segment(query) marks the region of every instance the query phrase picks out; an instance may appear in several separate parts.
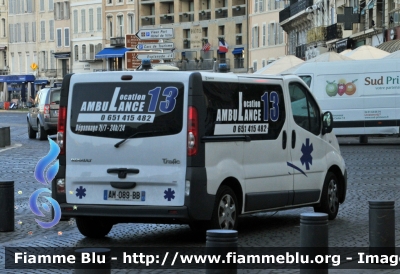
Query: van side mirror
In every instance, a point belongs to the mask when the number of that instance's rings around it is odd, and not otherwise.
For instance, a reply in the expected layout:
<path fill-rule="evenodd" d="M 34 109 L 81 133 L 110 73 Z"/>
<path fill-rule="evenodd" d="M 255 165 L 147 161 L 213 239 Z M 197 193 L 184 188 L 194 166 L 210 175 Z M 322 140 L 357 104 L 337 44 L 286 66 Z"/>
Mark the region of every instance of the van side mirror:
<path fill-rule="evenodd" d="M 332 132 L 333 125 L 332 127 L 333 121 L 333 116 L 331 112 L 328 111 L 324 113 L 322 117 L 322 132 L 323 136 L 324 134 Z"/>

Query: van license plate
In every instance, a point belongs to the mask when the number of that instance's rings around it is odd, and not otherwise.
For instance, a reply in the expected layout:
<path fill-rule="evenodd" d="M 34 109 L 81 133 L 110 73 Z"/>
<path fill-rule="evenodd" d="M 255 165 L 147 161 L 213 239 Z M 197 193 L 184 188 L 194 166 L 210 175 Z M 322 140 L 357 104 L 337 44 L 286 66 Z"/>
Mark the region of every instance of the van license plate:
<path fill-rule="evenodd" d="M 103 199 L 106 200 L 116 200 L 135 201 L 145 201 L 145 191 L 129 191 L 109 190 L 104 190 L 104 194 Z"/>

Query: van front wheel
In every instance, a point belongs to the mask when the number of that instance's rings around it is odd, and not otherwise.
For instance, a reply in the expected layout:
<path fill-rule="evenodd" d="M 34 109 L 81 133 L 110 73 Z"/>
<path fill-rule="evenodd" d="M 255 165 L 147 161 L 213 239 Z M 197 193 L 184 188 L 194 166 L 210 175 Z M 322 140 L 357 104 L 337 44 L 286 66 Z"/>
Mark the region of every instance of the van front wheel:
<path fill-rule="evenodd" d="M 338 213 L 339 207 L 339 200 L 338 181 L 336 177 L 332 172 L 328 172 L 327 176 L 326 176 L 322 193 L 320 204 L 314 207 L 314 211 L 316 212 L 320 212 L 328 214 L 328 219 L 331 220 L 335 219 Z"/>
<path fill-rule="evenodd" d="M 211 222 L 212 228 L 221 229 L 229 229 L 233 230 L 237 229 L 238 221 L 238 205 L 237 198 L 233 190 L 229 187 L 224 185 L 225 186 L 221 186 L 217 193 L 216 198 L 213 214 L 212 220 Z"/>
<path fill-rule="evenodd" d="M 113 224 L 105 220 L 100 218 L 82 217 L 76 217 L 76 222 L 78 229 L 82 235 L 83 235 L 90 238 L 101 238 L 106 236 L 111 230 L 113 226 Z"/>

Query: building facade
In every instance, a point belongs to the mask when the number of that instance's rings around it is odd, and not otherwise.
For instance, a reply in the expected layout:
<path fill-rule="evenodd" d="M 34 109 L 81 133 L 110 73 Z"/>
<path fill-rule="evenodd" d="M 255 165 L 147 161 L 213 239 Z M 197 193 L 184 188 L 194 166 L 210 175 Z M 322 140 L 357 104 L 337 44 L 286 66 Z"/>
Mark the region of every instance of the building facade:
<path fill-rule="evenodd" d="M 85 1 L 87 0 L 70 0 L 71 20 L 70 18 L 71 26 L 71 50 L 72 54 L 71 59 L 73 73 L 82 73 L 95 71 L 103 69 L 101 61 L 95 58 L 95 54 L 101 50 L 104 44 L 103 33 L 103 19 L 104 15 L 103 10 L 103 1 L 99 0 Z"/>
<path fill-rule="evenodd" d="M 326 0 L 291 0 L 289 5 L 279 13 L 279 23 L 288 35 L 288 54 L 292 54 L 305 60 L 312 58 L 327 51 L 341 52 L 347 49 L 353 49 L 362 45 L 368 45 L 380 48 L 384 48 L 383 44 L 389 40 L 390 32 L 396 33 L 396 28 L 399 24 L 399 4 L 393 0 L 382 1 L 372 0 L 338 0 L 333 2 Z M 399 47 L 393 47 L 393 49 L 399 49 Z"/>
<path fill-rule="evenodd" d="M 267 0 L 254 0 L 249 3 L 249 27 L 248 32 L 250 36 L 250 45 L 249 52 L 250 66 L 254 72 L 281 57 L 286 56 L 286 35 L 279 23 L 279 12 L 284 8 L 285 2 L 283 1 Z"/>

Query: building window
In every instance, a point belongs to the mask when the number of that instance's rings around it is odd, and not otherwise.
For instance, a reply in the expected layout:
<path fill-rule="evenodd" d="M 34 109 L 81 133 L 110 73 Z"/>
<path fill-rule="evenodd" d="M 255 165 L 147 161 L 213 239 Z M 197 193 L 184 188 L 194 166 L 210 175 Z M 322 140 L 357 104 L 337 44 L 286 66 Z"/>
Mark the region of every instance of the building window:
<path fill-rule="evenodd" d="M 94 18 L 93 9 L 89 9 L 89 31 L 94 31 Z"/>
<path fill-rule="evenodd" d="M 57 29 L 57 47 L 62 47 L 62 29 L 58 28 L 60 29 Z"/>
<path fill-rule="evenodd" d="M 91 44 L 89 45 L 90 49 L 89 48 L 90 55 L 90 59 L 93 60 L 95 59 L 95 48 L 93 44 Z"/>
<path fill-rule="evenodd" d="M 22 42 L 22 28 L 20 23 L 19 23 L 15 26 L 17 26 L 17 42 Z"/>
<path fill-rule="evenodd" d="M 283 31 L 282 27 L 278 24 L 274 23 L 270 23 L 268 26 L 268 45 L 278 45 L 283 43 Z"/>
<path fill-rule="evenodd" d="M 53 0 L 49 0 L 49 11 L 53 11 L 54 9 L 54 1 Z"/>
<path fill-rule="evenodd" d="M 252 47 L 254 48 L 258 48 L 259 46 L 259 33 L 258 26 L 254 26 L 252 29 Z"/>
<path fill-rule="evenodd" d="M 102 28 L 102 10 L 101 8 L 97 8 L 97 30 L 101 30 Z"/>
<path fill-rule="evenodd" d="M 61 20 L 65 18 L 66 19 L 64 15 L 65 15 L 64 9 L 64 5 L 63 3 L 59 3 L 60 5 L 59 15 L 59 19 L 61 19 Z"/>
<path fill-rule="evenodd" d="M 113 25 L 112 21 L 113 19 L 112 17 L 108 17 L 108 38 L 114 37 L 113 36 Z"/>
<path fill-rule="evenodd" d="M 24 26 L 25 40 L 23 41 L 28 42 L 29 42 L 29 23 L 24 23 Z"/>
<path fill-rule="evenodd" d="M 3 35 L 1 36 L 6 37 L 6 21 L 3 17 L 2 19 L 2 30 L 3 34 L 2 32 Z"/>
<path fill-rule="evenodd" d="M 36 22 L 32 22 L 32 42 L 36 42 Z"/>
<path fill-rule="evenodd" d="M 13 32 L 14 34 L 13 25 L 10 24 L 9 27 L 10 38 L 8 39 L 10 39 L 10 43 L 13 43 L 14 41 L 14 37 Z"/>
<path fill-rule="evenodd" d="M 70 47 L 70 30 L 69 28 L 65 28 L 64 31 L 64 47 Z"/>
<path fill-rule="evenodd" d="M 50 41 L 54 41 L 54 20 L 50 20 L 49 22 L 49 26 L 50 30 L 49 29 L 50 35 Z"/>
<path fill-rule="evenodd" d="M 262 46 L 266 46 L 266 26 L 267 25 L 263 24 L 262 33 Z"/>
<path fill-rule="evenodd" d="M 219 26 L 218 29 L 218 35 L 224 36 L 225 34 L 225 27 L 223 26 Z"/>
<path fill-rule="evenodd" d="M 50 53 L 50 69 L 54 70 L 55 69 L 55 65 L 56 61 L 55 59 L 56 59 L 54 54 L 54 50 L 51 50 Z"/>
<path fill-rule="evenodd" d="M 128 33 L 131 34 L 135 33 L 135 29 L 134 14 L 128 14 Z"/>
<path fill-rule="evenodd" d="M 253 72 L 256 72 L 257 70 L 257 61 L 253 61 Z"/>
<path fill-rule="evenodd" d="M 33 13 L 34 9 L 33 0 L 27 0 L 27 12 L 29 13 Z"/>
<path fill-rule="evenodd" d="M 73 25 L 74 23 L 73 27 L 74 25 L 74 32 L 75 34 L 78 33 L 78 11 L 76 10 L 74 10 L 73 15 L 74 13 L 74 17 L 73 21 L 74 19 Z"/>
<path fill-rule="evenodd" d="M 44 0 L 40 0 L 40 11 L 43 12 L 44 12 L 45 8 L 44 7 Z"/>
<path fill-rule="evenodd" d="M 41 26 L 41 34 L 40 38 L 41 36 L 41 41 L 45 41 L 46 36 L 45 33 L 46 35 L 45 30 L 45 21 L 42 21 L 40 22 Z"/>
<path fill-rule="evenodd" d="M 81 60 L 86 60 L 87 59 L 86 56 L 86 45 L 82 45 L 82 51 Z"/>
<path fill-rule="evenodd" d="M 120 37 L 122 37 L 124 34 L 124 28 L 123 19 L 123 15 L 119 15 L 118 17 L 117 15 L 118 27 L 118 32 L 120 33 L 116 34 Z"/>
<path fill-rule="evenodd" d="M 79 50 L 78 45 L 75 45 L 74 48 L 74 53 L 75 59 L 74 57 L 75 61 L 77 61 L 79 60 Z"/>
<path fill-rule="evenodd" d="M 82 9 L 81 12 L 81 30 L 82 32 L 86 32 L 86 14 L 84 9 Z"/>

